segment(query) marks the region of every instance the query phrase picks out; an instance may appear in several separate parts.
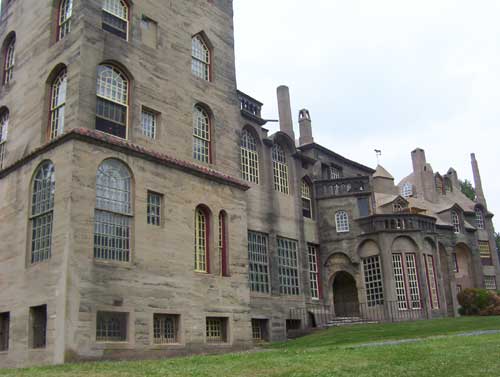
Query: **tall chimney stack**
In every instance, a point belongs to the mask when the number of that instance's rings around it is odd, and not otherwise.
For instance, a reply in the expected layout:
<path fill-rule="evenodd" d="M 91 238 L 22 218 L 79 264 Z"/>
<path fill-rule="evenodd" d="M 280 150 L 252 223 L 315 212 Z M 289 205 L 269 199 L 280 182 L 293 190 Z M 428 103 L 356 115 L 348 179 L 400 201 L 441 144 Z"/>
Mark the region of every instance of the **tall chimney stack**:
<path fill-rule="evenodd" d="M 312 124 L 310 114 L 307 109 L 302 109 L 299 113 L 299 125 L 300 133 L 299 142 L 300 146 L 308 144 L 314 143 L 312 132 Z"/>
<path fill-rule="evenodd" d="M 295 141 L 295 137 L 293 129 L 293 125 L 291 107 L 289 88 L 286 86 L 279 86 L 277 89 L 277 93 L 279 116 L 280 126 L 280 130 L 290 136 Z"/>
<path fill-rule="evenodd" d="M 475 154 L 473 152 L 471 155 L 471 161 L 473 173 L 476 195 L 476 201 L 481 204 L 486 208 L 486 202 L 482 186 L 482 183 L 478 165 Z"/>

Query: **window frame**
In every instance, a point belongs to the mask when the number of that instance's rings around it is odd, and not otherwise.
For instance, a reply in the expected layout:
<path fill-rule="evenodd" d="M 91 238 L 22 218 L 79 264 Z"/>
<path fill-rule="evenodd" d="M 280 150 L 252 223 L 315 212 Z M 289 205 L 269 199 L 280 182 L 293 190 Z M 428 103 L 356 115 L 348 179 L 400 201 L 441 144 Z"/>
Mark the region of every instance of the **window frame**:
<path fill-rule="evenodd" d="M 453 228 L 453 230 L 455 234 L 459 234 L 462 233 L 462 228 L 460 216 L 457 211 L 451 211 L 451 220 Z"/>
<path fill-rule="evenodd" d="M 50 97 L 48 140 L 52 140 L 64 133 L 65 119 L 65 111 L 67 99 L 67 83 L 68 76 L 66 67 L 59 70 L 59 71 L 52 81 L 50 87 Z M 60 94 L 63 88 L 64 97 L 62 100 Z"/>
<path fill-rule="evenodd" d="M 350 231 L 350 225 L 349 216 L 346 210 L 340 210 L 335 213 L 335 216 L 336 232 L 340 234 L 343 233 L 349 233 Z"/>
<path fill-rule="evenodd" d="M 491 246 L 489 241 L 478 241 L 478 245 L 481 263 L 484 266 L 491 266 L 493 265 L 492 252 Z"/>
<path fill-rule="evenodd" d="M 102 14 L 102 30 L 106 31 L 128 42 L 129 40 L 130 29 L 131 9 L 130 4 L 125 0 L 103 0 L 101 8 Z M 106 3 L 107 5 L 111 1 L 117 2 L 123 5 L 122 6 L 126 13 L 126 17 L 123 17 L 110 9 L 105 9 Z M 111 17 L 125 23 L 125 30 L 120 29 L 116 26 L 112 25 L 104 20 L 104 15 L 105 13 Z M 124 37 L 121 33 L 125 33 Z"/>
<path fill-rule="evenodd" d="M 10 114 L 8 108 L 4 107 L 0 111 L 0 170 L 4 168 L 5 163 L 7 156 L 7 146 L 9 126 Z"/>
<path fill-rule="evenodd" d="M 399 311 L 418 310 L 422 309 L 422 299 L 420 286 L 416 253 L 397 252 L 392 254 L 392 268 L 394 280 L 396 288 L 397 303 Z"/>
<path fill-rule="evenodd" d="M 248 230 L 248 256 L 249 262 L 248 266 L 249 270 L 249 281 L 250 291 L 253 293 L 269 295 L 271 291 L 270 286 L 271 281 L 270 278 L 269 244 L 269 236 L 264 233 Z"/>
<path fill-rule="evenodd" d="M 484 286 L 486 290 L 495 291 L 495 293 L 498 289 L 496 280 L 496 276 L 492 275 L 484 275 Z"/>
<path fill-rule="evenodd" d="M 320 274 L 320 270 L 319 268 L 320 264 L 320 260 L 319 249 L 316 245 L 308 244 L 308 260 L 309 270 L 310 290 L 311 298 L 315 301 L 319 301 L 322 297 L 321 285 Z"/>
<path fill-rule="evenodd" d="M 227 213 L 223 210 L 219 212 L 218 227 L 218 244 L 220 264 L 220 273 L 222 277 L 230 277 L 229 268 L 229 264 L 228 241 L 228 230 Z"/>
<path fill-rule="evenodd" d="M 73 15 L 73 0 L 60 0 L 59 2 L 57 22 L 57 41 L 64 39 L 71 31 L 71 26 Z"/>
<path fill-rule="evenodd" d="M 122 311 L 108 310 L 97 310 L 96 314 L 95 329 L 95 339 L 96 343 L 101 344 L 121 344 L 128 343 L 130 339 L 130 330 L 131 316 L 129 312 Z M 106 321 L 104 320 L 110 321 L 116 315 L 118 322 L 118 327 L 119 335 L 114 337 L 109 335 L 99 335 L 100 327 L 100 315 L 102 316 L 101 320 Z M 101 331 L 105 331 L 109 333 L 109 323 L 106 329 L 101 329 Z"/>
<path fill-rule="evenodd" d="M 173 314 L 166 312 L 159 312 L 161 313 L 154 312 L 152 319 L 152 333 L 153 335 L 151 341 L 153 346 L 157 347 L 166 346 L 178 345 L 182 344 L 181 335 L 181 316 L 178 314 Z M 173 328 L 169 330 L 166 325 L 166 320 L 170 320 Z M 160 321 L 163 320 L 163 323 Z M 170 337 L 167 335 L 171 335 Z M 161 335 L 163 336 L 156 336 Z"/>
<path fill-rule="evenodd" d="M 191 71 L 192 75 L 199 79 L 209 82 L 213 81 L 212 80 L 212 51 L 206 39 L 202 33 L 199 33 L 192 36 L 191 43 Z M 199 56 L 197 56 L 197 52 L 203 53 L 207 56 L 203 59 Z M 202 72 L 198 72 L 194 67 L 202 68 Z M 197 41 L 201 49 L 198 50 L 196 43 Z"/>
<path fill-rule="evenodd" d="M 194 234 L 195 238 L 194 243 L 194 272 L 199 273 L 210 274 L 210 268 L 210 212 L 203 206 L 198 206 L 195 211 L 195 230 Z"/>
<path fill-rule="evenodd" d="M 483 210 L 481 208 L 477 207 L 475 210 L 475 218 L 476 228 L 480 230 L 485 230 L 485 219 Z"/>
<path fill-rule="evenodd" d="M 273 172 L 274 190 L 278 192 L 286 195 L 290 195 L 289 172 L 288 165 L 285 152 L 283 148 L 278 143 L 274 143 L 271 152 L 272 158 Z"/>
<path fill-rule="evenodd" d="M 149 140 L 158 140 L 159 122 L 160 113 L 149 108 L 142 106 L 141 111 L 141 135 Z M 145 116 L 150 117 L 151 123 L 146 125 L 145 122 Z"/>
<path fill-rule="evenodd" d="M 373 255 L 373 256 L 362 258 L 363 264 L 363 271 L 364 285 L 366 296 L 366 302 L 368 307 L 373 307 L 379 305 L 383 305 L 385 301 L 384 292 L 384 287 L 382 265 L 381 260 L 379 255 Z"/>
<path fill-rule="evenodd" d="M 259 184 L 260 173 L 259 170 L 259 157 L 256 138 L 254 136 L 249 130 L 243 129 L 241 138 L 240 139 L 240 155 L 241 159 L 240 163 L 241 175 L 242 179 L 251 183 Z"/>
<path fill-rule="evenodd" d="M 413 196 L 413 185 L 408 182 L 406 182 L 403 186 L 401 190 L 401 196 L 407 199 L 412 196 Z"/>
<path fill-rule="evenodd" d="M 312 187 L 306 179 L 302 179 L 301 182 L 301 191 L 302 209 L 302 213 L 304 218 L 313 219 L 313 212 L 312 195 L 313 191 Z"/>
<path fill-rule="evenodd" d="M 431 310 L 439 310 L 440 306 L 439 287 L 437 279 L 437 272 L 435 266 L 434 255 L 424 254 L 425 264 L 429 298 L 431 303 Z"/>
<path fill-rule="evenodd" d="M 30 307 L 29 312 L 29 349 L 45 349 L 47 346 L 47 335 L 48 309 L 46 304 L 42 305 Z"/>
<path fill-rule="evenodd" d="M 9 350 L 10 334 L 10 312 L 4 312 L 0 313 L 0 353 L 2 352 L 6 352 Z"/>
<path fill-rule="evenodd" d="M 298 241 L 278 236 L 276 239 L 277 246 L 279 289 L 280 295 L 289 296 L 300 296 L 301 292 L 300 271 L 299 250 Z"/>
<path fill-rule="evenodd" d="M 193 159 L 201 163 L 210 164 L 212 163 L 212 122 L 211 113 L 203 106 L 199 104 L 195 104 L 193 112 Z"/>
<path fill-rule="evenodd" d="M 163 215 L 164 195 L 160 193 L 149 190 L 147 192 L 146 212 L 147 214 L 147 224 L 152 225 L 158 227 L 163 227 Z M 159 200 L 156 202 L 149 200 L 155 197 Z"/>
<path fill-rule="evenodd" d="M 207 316 L 205 323 L 205 343 L 213 345 L 224 344 L 230 343 L 229 336 L 229 317 L 217 317 Z"/>
<path fill-rule="evenodd" d="M 14 77 L 13 73 L 15 66 L 15 56 L 16 38 L 16 34 L 11 34 L 8 38 L 7 42 L 5 45 L 3 53 L 4 53 L 3 70 L 3 79 L 2 81 L 4 86 L 8 85 L 12 81 Z"/>

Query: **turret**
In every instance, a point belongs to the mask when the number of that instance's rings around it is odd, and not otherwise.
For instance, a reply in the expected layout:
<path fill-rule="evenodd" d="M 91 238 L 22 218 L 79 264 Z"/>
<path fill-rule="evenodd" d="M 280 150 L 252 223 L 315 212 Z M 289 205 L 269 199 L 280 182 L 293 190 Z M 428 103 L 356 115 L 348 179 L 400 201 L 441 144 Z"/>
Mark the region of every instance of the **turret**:
<path fill-rule="evenodd" d="M 299 142 L 300 146 L 308 144 L 315 143 L 312 134 L 312 124 L 310 114 L 307 109 L 302 109 L 299 113 L 299 127 L 300 133 Z"/>

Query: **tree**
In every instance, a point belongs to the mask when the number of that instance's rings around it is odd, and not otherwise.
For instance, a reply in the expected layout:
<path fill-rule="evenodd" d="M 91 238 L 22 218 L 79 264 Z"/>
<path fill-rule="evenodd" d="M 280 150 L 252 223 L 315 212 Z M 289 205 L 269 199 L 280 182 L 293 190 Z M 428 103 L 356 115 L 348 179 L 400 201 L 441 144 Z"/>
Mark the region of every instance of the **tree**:
<path fill-rule="evenodd" d="M 476 193 L 474 188 L 471 182 L 466 179 L 463 181 L 459 180 L 461 190 L 463 194 L 473 201 L 476 199 Z"/>

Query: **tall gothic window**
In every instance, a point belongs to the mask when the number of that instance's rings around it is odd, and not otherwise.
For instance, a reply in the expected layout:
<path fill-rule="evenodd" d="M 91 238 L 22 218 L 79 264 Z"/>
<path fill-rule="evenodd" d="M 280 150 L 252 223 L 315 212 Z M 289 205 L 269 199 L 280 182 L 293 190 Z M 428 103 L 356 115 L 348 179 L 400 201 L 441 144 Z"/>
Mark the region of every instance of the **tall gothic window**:
<path fill-rule="evenodd" d="M 110 65 L 99 65 L 97 69 L 97 90 L 96 129 L 103 132 L 125 139 L 127 138 L 128 99 L 129 81 L 123 73 L 115 67 Z"/>
<path fill-rule="evenodd" d="M 349 217 L 346 211 L 338 211 L 335 215 L 336 229 L 337 233 L 345 233 L 349 232 Z"/>
<path fill-rule="evenodd" d="M 209 220 L 208 211 L 201 207 L 197 207 L 195 214 L 195 245 L 194 268 L 196 272 L 200 272 L 209 273 Z"/>
<path fill-rule="evenodd" d="M 193 120 L 193 157 L 194 159 L 204 163 L 211 163 L 211 130 L 210 117 L 207 111 L 203 107 L 196 105 L 194 109 Z"/>
<path fill-rule="evenodd" d="M 96 179 L 96 202 L 94 228 L 94 258 L 98 260 L 122 262 L 129 262 L 131 249 L 131 230 L 133 218 L 131 200 L 131 188 L 132 182 L 131 175 L 128 169 L 120 160 L 110 159 L 104 161 L 98 168 Z"/>
<path fill-rule="evenodd" d="M 70 33 L 71 27 L 71 22 L 73 6 L 73 0 L 61 0 L 60 2 L 58 16 L 58 40 L 63 39 L 66 35 Z"/>
<path fill-rule="evenodd" d="M 129 15 L 129 6 L 125 0 L 103 0 L 102 13 L 102 28 L 107 31 L 117 36 L 126 40 L 128 39 Z"/>
<path fill-rule="evenodd" d="M 51 140 L 62 134 L 64 132 L 65 116 L 65 110 L 67 87 L 67 72 L 64 68 L 57 76 L 52 83 L 51 88 L 50 120 L 50 125 L 49 136 L 50 140 Z"/>
<path fill-rule="evenodd" d="M 304 179 L 302 179 L 301 184 L 301 196 L 302 200 L 303 216 L 307 218 L 312 218 L 312 202 L 311 187 L 308 182 Z"/>
<path fill-rule="evenodd" d="M 451 213 L 451 217 L 453 228 L 455 233 L 461 233 L 461 229 L 460 218 L 457 212 L 456 211 L 452 211 Z"/>
<path fill-rule="evenodd" d="M 272 161 L 273 165 L 274 187 L 275 190 L 284 194 L 289 194 L 289 189 L 288 168 L 285 154 L 281 146 L 275 143 L 272 148 Z"/>
<path fill-rule="evenodd" d="M 243 130 L 240 142 L 241 162 L 241 171 L 242 179 L 257 184 L 259 183 L 259 162 L 256 141 L 253 135 L 247 130 Z"/>
<path fill-rule="evenodd" d="M 199 34 L 192 37 L 192 72 L 195 76 L 207 81 L 211 80 L 210 79 L 211 61 L 211 54 L 206 42 L 203 37 Z"/>
<path fill-rule="evenodd" d="M 9 117 L 9 113 L 8 109 L 4 108 L 0 112 L 0 170 L 4 167 L 7 154 L 7 139 L 8 131 Z"/>
<path fill-rule="evenodd" d="M 8 41 L 5 46 L 4 55 L 3 85 L 7 85 L 13 78 L 13 73 L 15 62 L 15 50 L 16 38 L 15 34 L 10 36 Z"/>
<path fill-rule="evenodd" d="M 55 193 L 55 171 L 54 166 L 51 161 L 46 161 L 39 167 L 35 173 L 33 181 L 30 219 L 31 237 L 31 257 L 30 259 L 32 264 L 44 261 L 49 259 L 51 255 L 52 234 L 53 222 L 54 199 Z"/>

